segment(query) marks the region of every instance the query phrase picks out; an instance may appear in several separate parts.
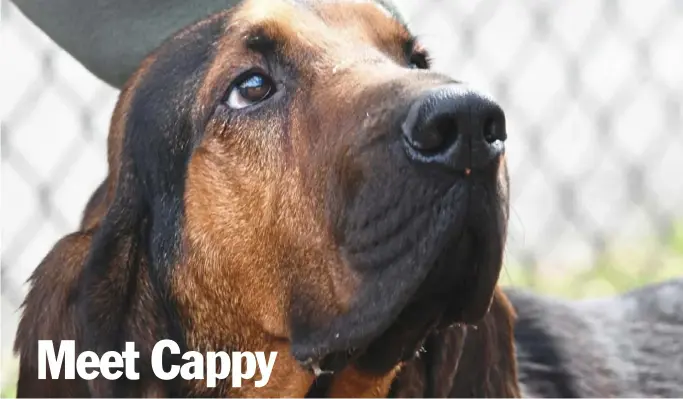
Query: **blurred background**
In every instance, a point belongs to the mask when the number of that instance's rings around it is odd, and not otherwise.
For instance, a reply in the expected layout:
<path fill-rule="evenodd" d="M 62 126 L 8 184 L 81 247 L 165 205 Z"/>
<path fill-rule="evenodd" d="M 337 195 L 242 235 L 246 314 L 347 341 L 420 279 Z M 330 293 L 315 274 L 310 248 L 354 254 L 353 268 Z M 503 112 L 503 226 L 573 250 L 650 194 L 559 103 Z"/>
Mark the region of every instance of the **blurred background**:
<path fill-rule="evenodd" d="M 578 298 L 613 294 L 644 284 L 683 274 L 683 18 L 682 0 L 578 0 L 574 1 L 526 0 L 397 0 L 411 25 L 431 51 L 437 68 L 492 93 L 507 111 L 509 134 L 508 148 L 512 209 L 503 282 L 528 287 L 549 294 Z M 106 132 L 118 92 L 97 79 L 36 28 L 8 0 L 1 0 L 0 65 L 2 280 L 2 383 L 11 395 L 16 367 L 10 353 L 20 305 L 26 291 L 25 280 L 59 238 L 77 227 L 81 212 L 106 170 Z"/>

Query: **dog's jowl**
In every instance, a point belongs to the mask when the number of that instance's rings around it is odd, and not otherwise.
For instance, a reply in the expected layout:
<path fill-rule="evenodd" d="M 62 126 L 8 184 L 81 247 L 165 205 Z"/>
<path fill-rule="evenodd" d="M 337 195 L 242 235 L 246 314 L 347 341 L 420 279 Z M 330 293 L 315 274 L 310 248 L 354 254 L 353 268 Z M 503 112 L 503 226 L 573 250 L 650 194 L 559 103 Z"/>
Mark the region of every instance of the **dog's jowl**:
<path fill-rule="evenodd" d="M 512 340 L 513 312 L 497 285 L 506 236 L 508 213 L 508 185 L 504 151 L 506 132 L 504 111 L 494 100 L 466 85 L 430 69 L 429 56 L 398 15 L 382 1 L 248 1 L 179 32 L 145 60 L 121 93 L 113 116 L 108 141 L 109 174 L 87 204 L 80 230 L 61 239 L 34 272 L 16 342 L 21 362 L 19 396 L 388 396 L 432 395 L 519 396 Z M 140 378 L 38 379 L 38 340 L 74 341 L 76 352 L 123 352 L 126 342 L 135 342 Z M 258 372 L 237 384 L 230 378 L 216 378 L 215 385 L 180 375 L 160 379 L 153 364 L 155 344 L 166 339 L 178 344 L 178 351 L 158 357 L 163 370 L 180 370 L 188 360 L 182 353 L 278 352 L 266 383 Z"/>

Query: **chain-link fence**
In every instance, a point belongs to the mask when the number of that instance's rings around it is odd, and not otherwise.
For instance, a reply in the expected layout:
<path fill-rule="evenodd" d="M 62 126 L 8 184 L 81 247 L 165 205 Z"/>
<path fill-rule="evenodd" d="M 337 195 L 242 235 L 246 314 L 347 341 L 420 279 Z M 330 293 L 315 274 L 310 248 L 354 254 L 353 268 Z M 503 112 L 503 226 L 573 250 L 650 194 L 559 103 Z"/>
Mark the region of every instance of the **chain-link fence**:
<path fill-rule="evenodd" d="M 401 0 L 408 22 L 433 52 L 436 68 L 491 92 L 503 105 L 509 120 L 508 158 L 512 183 L 512 209 L 506 275 L 514 283 L 544 286 L 555 276 L 565 284 L 574 284 L 585 290 L 589 282 L 625 279 L 646 280 L 664 272 L 683 273 L 683 26 L 683 2 L 676 0 L 531 1 L 527 0 Z M 25 19 L 10 2 L 2 0 L 0 109 L 2 141 L 2 257 L 3 346 L 11 342 L 16 310 L 25 292 L 24 281 L 59 237 L 75 228 L 88 196 L 104 176 L 107 127 L 117 92 L 96 79 Z M 596 278 L 595 270 L 608 270 L 607 278 Z M 578 281 L 564 278 L 568 275 L 584 276 Z"/>

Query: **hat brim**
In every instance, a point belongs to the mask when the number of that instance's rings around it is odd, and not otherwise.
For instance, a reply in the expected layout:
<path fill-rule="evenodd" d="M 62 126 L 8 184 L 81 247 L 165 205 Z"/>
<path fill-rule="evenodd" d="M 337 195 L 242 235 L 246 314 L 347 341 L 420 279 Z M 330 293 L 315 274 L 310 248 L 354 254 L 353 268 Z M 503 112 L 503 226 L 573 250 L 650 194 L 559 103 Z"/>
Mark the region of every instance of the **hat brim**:
<path fill-rule="evenodd" d="M 95 75 L 112 86 L 120 89 L 137 68 L 144 58 L 176 32 L 214 13 L 234 7 L 242 0 L 203 0 L 199 1 L 177 0 L 13 0 L 21 12 L 26 16 L 55 42 Z M 367 0 L 377 2 L 403 23 L 398 11 L 391 0 Z"/>

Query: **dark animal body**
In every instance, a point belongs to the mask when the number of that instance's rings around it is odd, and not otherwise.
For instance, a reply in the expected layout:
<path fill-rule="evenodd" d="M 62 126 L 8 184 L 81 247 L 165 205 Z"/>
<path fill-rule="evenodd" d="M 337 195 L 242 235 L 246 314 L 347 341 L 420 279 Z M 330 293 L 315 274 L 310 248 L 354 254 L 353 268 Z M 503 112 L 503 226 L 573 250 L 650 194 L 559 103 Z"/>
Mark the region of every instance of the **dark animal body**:
<path fill-rule="evenodd" d="M 618 296 L 594 300 L 570 301 L 540 296 L 517 289 L 504 290 L 517 312 L 515 336 L 519 377 L 523 396 L 532 397 L 683 397 L 683 279 L 679 278 L 643 287 Z"/>
<path fill-rule="evenodd" d="M 565 370 L 565 344 L 551 344 L 558 356 L 544 357 L 530 341 L 550 339 L 555 333 L 544 325 L 544 302 L 511 292 L 520 315 L 514 334 L 515 311 L 497 282 L 502 263 L 508 216 L 508 182 L 504 146 L 507 135 L 503 110 L 491 98 L 430 69 L 427 53 L 393 9 L 383 2 L 247 0 L 234 9 L 202 20 L 175 35 L 146 59 L 122 91 L 112 118 L 108 141 L 108 175 L 89 201 L 79 230 L 61 239 L 34 272 L 14 347 L 20 358 L 19 397 L 153 396 L 328 397 L 438 396 L 515 397 L 525 392 L 585 393 L 568 372 L 545 388 L 525 364 L 543 364 Z M 202 381 L 160 380 L 153 374 L 148 360 L 155 342 L 171 338 L 185 351 L 278 351 L 279 355 L 268 385 L 260 389 L 249 382 L 236 389 L 226 380 L 209 389 Z M 37 379 L 37 340 L 76 340 L 77 351 L 121 351 L 126 341 L 134 341 L 140 353 L 140 380 Z M 522 387 L 518 376 L 513 333 L 519 344 Z M 168 357 L 166 364 L 179 363 L 180 359 Z"/>

